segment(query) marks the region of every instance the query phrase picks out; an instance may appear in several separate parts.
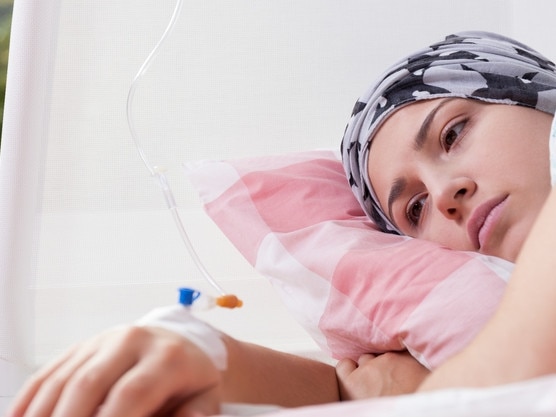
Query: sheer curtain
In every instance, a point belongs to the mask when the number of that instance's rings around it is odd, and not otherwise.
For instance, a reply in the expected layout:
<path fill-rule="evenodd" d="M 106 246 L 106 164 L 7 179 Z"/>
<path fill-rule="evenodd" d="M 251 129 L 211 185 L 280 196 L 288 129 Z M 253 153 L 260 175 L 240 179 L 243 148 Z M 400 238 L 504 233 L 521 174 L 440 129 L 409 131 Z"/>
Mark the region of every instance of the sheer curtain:
<path fill-rule="evenodd" d="M 166 27 L 175 5 L 173 0 L 72 1 L 68 0 L 19 0 L 15 2 L 0 167 L 0 411 L 28 373 L 72 343 L 119 323 L 132 321 L 154 306 L 173 303 L 180 284 L 211 291 L 187 254 L 158 189 L 137 154 L 127 127 L 125 105 L 130 82 Z M 135 94 L 135 113 L 141 146 L 154 164 L 165 166 L 186 227 L 201 259 L 223 287 L 245 299 L 245 307 L 237 311 L 209 311 L 202 316 L 235 336 L 277 348 L 302 352 L 315 347 L 279 303 L 267 282 L 256 274 L 205 216 L 182 170 L 182 163 L 207 158 L 225 158 L 322 148 L 336 148 L 355 98 L 380 70 L 398 56 L 451 31 L 482 28 L 520 37 L 548 54 L 556 48 L 544 37 L 538 8 L 555 9 L 548 0 L 531 11 L 525 2 L 495 1 L 448 2 L 432 0 L 416 3 L 407 1 L 327 0 L 208 0 L 201 2 L 185 1 L 178 23 Z M 528 31 L 532 16 L 537 19 L 534 30 Z"/>

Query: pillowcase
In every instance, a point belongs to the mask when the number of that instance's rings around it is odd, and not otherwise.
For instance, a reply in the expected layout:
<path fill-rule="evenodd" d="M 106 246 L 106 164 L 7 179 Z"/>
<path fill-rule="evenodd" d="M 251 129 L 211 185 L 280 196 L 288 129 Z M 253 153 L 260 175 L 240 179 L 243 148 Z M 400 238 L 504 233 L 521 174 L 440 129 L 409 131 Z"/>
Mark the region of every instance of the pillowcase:
<path fill-rule="evenodd" d="M 470 252 L 453 251 L 430 242 L 380 232 L 364 214 L 349 187 L 338 155 L 331 151 L 310 151 L 299 153 L 224 161 L 207 161 L 189 168 L 189 174 L 208 214 L 227 237 L 251 264 L 274 285 L 284 303 L 324 351 L 336 358 L 348 357 L 355 360 L 363 353 L 379 353 L 406 349 L 425 366 L 434 368 L 467 345 L 490 317 L 498 304 L 513 266 L 510 262 Z"/>

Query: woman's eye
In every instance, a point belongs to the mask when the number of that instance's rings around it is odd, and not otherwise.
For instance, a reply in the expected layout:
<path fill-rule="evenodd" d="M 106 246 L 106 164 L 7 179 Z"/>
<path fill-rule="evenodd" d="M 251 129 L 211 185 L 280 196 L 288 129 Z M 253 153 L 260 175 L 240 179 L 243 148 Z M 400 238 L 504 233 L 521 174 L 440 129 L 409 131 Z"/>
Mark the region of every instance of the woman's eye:
<path fill-rule="evenodd" d="M 456 141 L 463 130 L 465 126 L 465 121 L 462 121 L 448 128 L 442 138 L 443 146 L 446 151 L 449 151 Z"/>
<path fill-rule="evenodd" d="M 426 195 L 422 195 L 414 199 L 409 202 L 406 212 L 406 216 L 410 224 L 414 226 L 418 225 L 421 217 L 422 213 L 426 200 Z"/>

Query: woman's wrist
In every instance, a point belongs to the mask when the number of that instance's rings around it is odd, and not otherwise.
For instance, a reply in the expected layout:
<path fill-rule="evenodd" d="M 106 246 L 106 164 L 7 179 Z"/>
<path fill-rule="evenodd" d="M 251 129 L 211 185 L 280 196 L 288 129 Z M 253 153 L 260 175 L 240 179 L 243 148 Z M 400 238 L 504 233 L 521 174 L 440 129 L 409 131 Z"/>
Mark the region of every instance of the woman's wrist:
<path fill-rule="evenodd" d="M 195 317 L 187 307 L 178 304 L 154 309 L 135 323 L 140 326 L 158 327 L 178 334 L 193 343 L 209 357 L 218 370 L 223 371 L 227 368 L 227 362 L 228 356 L 226 346 L 222 339 L 223 335 L 222 333 L 207 323 Z"/>

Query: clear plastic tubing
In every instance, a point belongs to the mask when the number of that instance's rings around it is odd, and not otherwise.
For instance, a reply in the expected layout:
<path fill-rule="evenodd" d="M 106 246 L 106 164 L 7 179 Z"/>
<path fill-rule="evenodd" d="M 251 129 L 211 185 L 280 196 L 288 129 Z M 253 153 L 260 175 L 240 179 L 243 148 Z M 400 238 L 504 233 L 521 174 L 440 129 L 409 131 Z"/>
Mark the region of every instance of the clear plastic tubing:
<path fill-rule="evenodd" d="M 132 139 L 144 164 L 151 174 L 158 182 L 164 195 L 168 208 L 171 213 L 177 228 L 184 243 L 197 268 L 205 279 L 222 295 L 227 294 L 209 273 L 197 254 L 190 240 L 177 209 L 176 203 L 171 189 L 162 169 L 156 166 L 151 164 L 139 142 L 138 137 L 133 118 L 133 102 L 136 89 L 154 59 L 158 54 L 161 47 L 173 29 L 181 11 L 183 0 L 177 0 L 172 16 L 163 34 L 138 71 L 132 82 L 128 93 L 127 102 L 127 120 Z"/>

